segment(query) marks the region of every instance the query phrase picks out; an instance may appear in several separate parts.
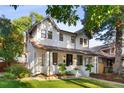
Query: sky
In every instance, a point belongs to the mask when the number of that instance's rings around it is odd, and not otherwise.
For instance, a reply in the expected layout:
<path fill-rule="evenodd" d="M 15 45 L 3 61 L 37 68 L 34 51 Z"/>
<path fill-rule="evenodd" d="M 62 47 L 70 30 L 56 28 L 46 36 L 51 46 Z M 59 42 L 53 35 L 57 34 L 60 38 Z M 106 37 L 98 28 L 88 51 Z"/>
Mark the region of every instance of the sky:
<path fill-rule="evenodd" d="M 47 6 L 43 5 L 32 5 L 34 6 L 30 5 L 28 5 L 24 6 L 26 5 L 20 6 L 15 10 L 14 9 L 14 8 L 9 6 L 3 5 L 1 5 L 0 8 L 0 15 L 5 15 L 7 19 L 8 18 L 12 20 L 15 19 L 16 19 L 22 16 L 27 16 L 33 11 L 38 13 L 44 16 L 45 17 L 47 16 L 45 12 L 45 11 L 47 8 Z M 57 23 L 56 20 L 54 20 L 56 24 L 57 24 L 60 29 L 66 30 L 72 32 L 76 31 L 82 28 L 83 27 L 80 22 L 81 21 L 78 21 L 76 26 L 71 26 L 69 27 L 68 25 L 61 23 Z M 89 43 L 89 47 L 92 47 L 97 46 L 102 44 L 103 42 L 97 40 L 97 42 L 95 39 L 91 39 Z M 84 13 L 82 9 L 80 7 L 77 12 L 77 14 L 78 14 L 80 18 L 83 18 L 84 17 Z"/>

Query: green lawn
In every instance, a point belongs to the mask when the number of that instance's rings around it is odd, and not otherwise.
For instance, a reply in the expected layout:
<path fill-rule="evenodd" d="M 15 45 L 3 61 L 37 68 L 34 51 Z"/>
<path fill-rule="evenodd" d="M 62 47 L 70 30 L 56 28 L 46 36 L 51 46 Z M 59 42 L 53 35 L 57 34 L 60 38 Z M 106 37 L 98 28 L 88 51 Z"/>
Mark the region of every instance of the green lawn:
<path fill-rule="evenodd" d="M 83 79 L 77 79 L 61 80 L 48 80 L 44 81 L 32 80 L 25 81 L 11 80 L 0 80 L 0 87 L 3 88 L 124 88 L 124 85 L 117 84 L 105 82 L 98 80 L 94 80 L 86 78 L 81 78 Z"/>

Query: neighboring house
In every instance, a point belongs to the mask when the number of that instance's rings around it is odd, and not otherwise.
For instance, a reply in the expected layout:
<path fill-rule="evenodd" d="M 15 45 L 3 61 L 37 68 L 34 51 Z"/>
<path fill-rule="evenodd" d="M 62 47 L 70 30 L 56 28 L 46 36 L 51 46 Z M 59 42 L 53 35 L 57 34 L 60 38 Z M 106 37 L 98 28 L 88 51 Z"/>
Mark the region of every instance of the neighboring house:
<path fill-rule="evenodd" d="M 68 70 L 71 70 L 77 67 L 80 69 L 80 74 L 83 75 L 88 71 L 85 71 L 85 67 L 88 64 L 93 64 L 92 72 L 97 73 L 97 55 L 91 51 L 89 49 L 89 40 L 83 32 L 83 30 L 82 29 L 73 33 L 73 32 L 64 31 L 57 27 L 57 25 L 56 25 L 51 17 L 47 17 L 39 23 L 33 25 L 32 29 L 27 32 L 26 42 L 26 49 L 27 65 L 33 74 L 34 75 L 42 73 L 42 74 L 49 75 L 57 74 L 58 72 L 58 64 L 63 63 L 65 63 Z"/>
<path fill-rule="evenodd" d="M 99 68 L 98 66 L 99 70 L 98 68 L 98 73 L 102 73 L 111 72 L 113 71 L 113 67 L 115 62 L 115 51 L 116 53 L 115 43 L 111 43 L 113 44 L 109 44 L 98 46 L 91 48 L 91 52 L 92 51 L 98 54 L 98 64 Z M 124 66 L 124 61 L 123 58 L 124 60 L 124 55 L 122 53 L 122 66 Z"/>

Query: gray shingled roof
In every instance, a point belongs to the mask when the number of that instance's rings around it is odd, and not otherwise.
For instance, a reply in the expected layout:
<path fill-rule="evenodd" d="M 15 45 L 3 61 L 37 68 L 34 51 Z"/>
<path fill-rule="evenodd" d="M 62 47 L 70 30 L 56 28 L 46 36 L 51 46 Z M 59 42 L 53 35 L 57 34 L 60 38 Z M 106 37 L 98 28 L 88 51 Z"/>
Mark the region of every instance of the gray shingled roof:
<path fill-rule="evenodd" d="M 110 54 L 112 55 L 105 53 L 104 53 L 101 51 L 102 49 L 112 47 L 110 46 L 114 44 L 104 44 L 106 45 L 96 46 L 89 49 L 93 52 L 94 52 L 100 56 L 98 57 L 101 57 L 111 59 L 115 58 L 115 55 Z"/>
<path fill-rule="evenodd" d="M 91 47 L 90 50 L 94 52 L 99 52 L 101 49 L 106 48 L 107 48 L 111 45 L 106 44 L 105 45 L 95 46 L 96 47 Z"/>
<path fill-rule="evenodd" d="M 46 50 L 51 51 L 60 51 L 64 52 L 77 53 L 88 55 L 97 55 L 97 54 L 93 52 L 88 49 L 81 50 L 79 49 L 63 48 L 61 47 L 51 46 L 39 44 L 37 41 L 31 40 L 32 45 L 37 48 Z"/>
<path fill-rule="evenodd" d="M 77 30 L 79 31 L 72 32 L 65 30 L 60 29 L 56 24 L 53 19 L 53 18 L 49 16 L 45 18 L 38 23 L 35 23 L 32 27 L 32 28 L 27 31 L 29 32 L 27 33 L 32 34 L 33 31 L 36 31 L 34 30 L 37 26 L 38 25 L 42 22 L 46 20 L 49 20 L 52 24 L 57 30 L 62 32 L 76 35 L 77 34 L 80 32 L 82 33 L 83 31 L 83 29 Z"/>

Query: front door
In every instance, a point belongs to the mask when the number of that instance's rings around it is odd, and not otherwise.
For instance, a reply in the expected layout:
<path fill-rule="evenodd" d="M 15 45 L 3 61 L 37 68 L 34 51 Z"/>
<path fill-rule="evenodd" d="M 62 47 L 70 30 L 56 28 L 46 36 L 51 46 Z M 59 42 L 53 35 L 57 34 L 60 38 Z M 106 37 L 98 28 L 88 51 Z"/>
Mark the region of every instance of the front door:
<path fill-rule="evenodd" d="M 73 55 L 71 54 L 67 54 L 66 57 L 66 66 L 72 65 L 73 63 Z"/>

